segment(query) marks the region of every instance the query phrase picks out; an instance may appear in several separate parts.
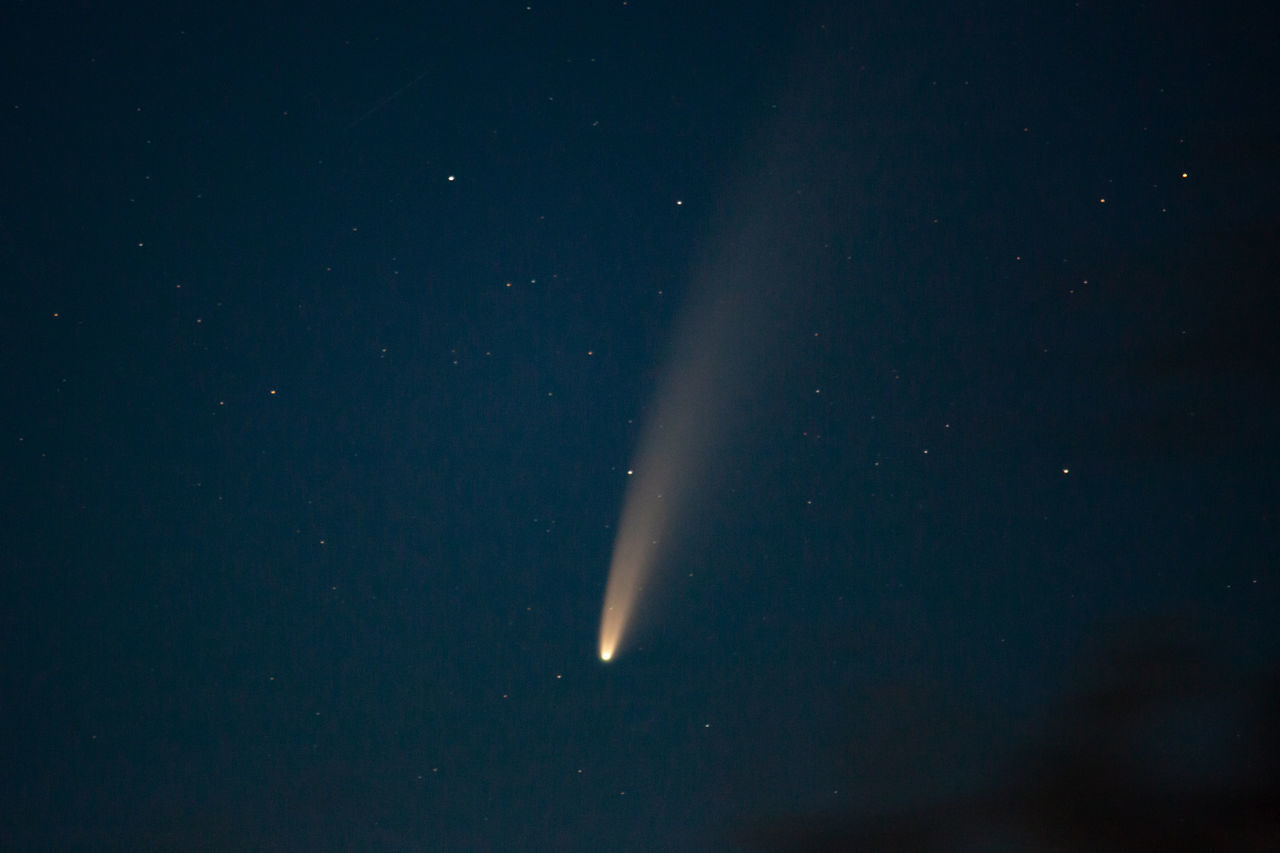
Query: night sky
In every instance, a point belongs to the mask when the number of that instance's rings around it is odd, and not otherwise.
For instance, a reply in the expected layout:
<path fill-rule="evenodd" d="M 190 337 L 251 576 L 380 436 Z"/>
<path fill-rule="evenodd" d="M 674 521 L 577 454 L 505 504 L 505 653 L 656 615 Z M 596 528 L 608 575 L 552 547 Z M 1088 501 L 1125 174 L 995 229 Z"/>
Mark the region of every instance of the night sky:
<path fill-rule="evenodd" d="M 0 539 L 0 847 L 6 850 L 607 851 L 1270 849 L 1280 836 L 1280 140 L 1279 16 L 1245 3 L 591 3 L 328 4 L 8 4 L 0 17 L 0 248 L 3 535 Z M 613 544 L 637 452 L 666 382 L 683 371 L 681 340 L 719 349 L 704 413 L 714 445 L 678 473 L 691 488 L 640 613 L 640 629 L 607 664 L 595 646 Z M 754 318 L 702 341 L 690 307 L 708 292 Z"/>

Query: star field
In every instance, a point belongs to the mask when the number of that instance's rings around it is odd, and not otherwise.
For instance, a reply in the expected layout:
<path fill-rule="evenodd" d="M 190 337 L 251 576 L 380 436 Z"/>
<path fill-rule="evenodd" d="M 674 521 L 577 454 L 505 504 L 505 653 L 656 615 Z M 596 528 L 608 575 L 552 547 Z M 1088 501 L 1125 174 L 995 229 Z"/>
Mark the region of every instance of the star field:
<path fill-rule="evenodd" d="M 1280 837 L 1267 803 L 1275 796 L 1278 400 L 1275 14 L 1237 3 L 1120 10 L 1087 3 L 674 4 L 486 2 L 463 10 L 369 5 L 74 8 L 21 4 L 4 14 L 0 241 L 3 305 L 4 698 L 0 846 L 7 850 L 944 850 L 967 842 L 1018 849 L 1222 849 Z M 601 604 L 628 487 L 646 474 L 641 448 L 681 362 L 682 346 L 707 354 L 709 380 L 676 407 L 710 436 L 662 492 L 679 506 L 634 632 L 606 665 L 596 648 Z M 728 326 L 687 321 L 706 291 Z"/>

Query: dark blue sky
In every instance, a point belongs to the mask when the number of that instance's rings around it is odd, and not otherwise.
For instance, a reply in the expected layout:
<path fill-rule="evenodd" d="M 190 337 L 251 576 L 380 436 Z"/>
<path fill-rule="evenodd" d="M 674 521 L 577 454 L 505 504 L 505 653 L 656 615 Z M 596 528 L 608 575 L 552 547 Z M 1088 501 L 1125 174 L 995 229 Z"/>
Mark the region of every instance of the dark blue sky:
<path fill-rule="evenodd" d="M 3 632 L 0 846 L 15 850 L 515 850 L 954 849 L 955 837 L 1018 849 L 1100 849 L 1099 823 L 1122 849 L 1162 844 L 1160 815 L 1216 814 L 1188 843 L 1279 832 L 1252 808 L 1280 779 L 1275 710 L 1280 539 L 1277 243 L 1280 135 L 1274 16 L 1237 3 L 1128 6 L 1088 3 L 627 3 L 240 6 L 17 4 L 0 15 L 0 332 L 3 336 Z M 666 565 L 644 638 L 606 666 L 595 657 L 597 621 L 627 475 L 685 305 L 706 284 L 784 294 L 763 367 L 755 339 L 739 343 L 759 380 L 718 429 L 726 438 Z M 1138 767 L 1106 820 L 1055 821 L 1076 799 Z M 1093 776 L 1066 773 L 1103 740 Z"/>

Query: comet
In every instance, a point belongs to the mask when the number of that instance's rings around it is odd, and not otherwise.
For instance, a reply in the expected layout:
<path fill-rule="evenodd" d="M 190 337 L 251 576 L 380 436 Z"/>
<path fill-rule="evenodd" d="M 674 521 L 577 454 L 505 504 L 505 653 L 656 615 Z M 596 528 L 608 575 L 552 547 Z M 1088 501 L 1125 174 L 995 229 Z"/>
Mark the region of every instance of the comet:
<path fill-rule="evenodd" d="M 670 510 L 679 505 L 680 490 L 676 471 L 690 463 L 688 442 L 670 441 L 662 420 L 649 428 L 643 449 L 633 469 L 634 476 L 627 493 L 614 546 L 600 624 L 599 652 L 602 662 L 611 660 L 626 635 L 656 565 L 663 554 L 663 545 L 671 524 Z"/>
<path fill-rule="evenodd" d="M 740 279 L 706 283 L 675 335 L 673 353 L 641 437 L 621 513 L 606 586 L 599 631 L 599 659 L 611 662 L 627 639 L 661 569 L 673 556 L 672 542 L 680 540 L 681 527 L 706 484 L 714 459 L 733 443 L 727 440 L 725 424 L 742 421 L 743 414 L 736 411 L 759 355 L 768 348 L 760 346 L 759 319 L 769 302 L 760 298 L 759 288 Z"/>
<path fill-rule="evenodd" d="M 649 449 L 633 469 L 636 473 L 625 501 L 610 567 L 600 625 L 599 651 L 602 662 L 611 660 L 627 632 L 647 584 L 662 553 L 662 546 L 670 521 L 668 513 L 676 501 L 674 469 L 683 459 L 683 447 L 662 445 L 663 430 L 656 428 L 648 438 Z"/>
<path fill-rule="evenodd" d="M 831 235 L 840 233 L 837 222 L 849 227 L 849 204 L 840 187 L 851 187 L 848 102 L 843 85 L 850 77 L 845 56 L 827 53 L 826 28 L 813 28 L 815 55 L 803 54 L 781 97 L 774 99 L 773 124 L 736 172 L 717 219 L 709 224 L 704 250 L 690 271 L 689 301 L 684 306 L 652 405 L 645 417 L 621 511 L 605 589 L 598 639 L 600 661 L 612 662 L 626 646 L 666 570 L 680 556 L 678 544 L 689 535 L 686 526 L 717 481 L 724 459 L 760 426 L 774 394 L 796 380 L 796 352 L 817 336 L 807 314 L 818 291 L 813 287 L 847 259 L 832 248 Z"/>

